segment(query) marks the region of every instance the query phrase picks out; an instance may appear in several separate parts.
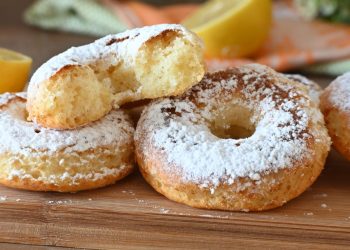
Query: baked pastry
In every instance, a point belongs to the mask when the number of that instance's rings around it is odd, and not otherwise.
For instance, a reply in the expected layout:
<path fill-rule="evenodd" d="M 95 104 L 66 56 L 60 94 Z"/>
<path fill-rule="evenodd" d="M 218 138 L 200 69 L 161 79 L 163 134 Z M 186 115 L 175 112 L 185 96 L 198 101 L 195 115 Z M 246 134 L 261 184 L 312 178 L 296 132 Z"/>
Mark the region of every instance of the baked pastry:
<path fill-rule="evenodd" d="M 350 160 L 350 72 L 339 77 L 332 82 L 324 91 L 321 96 L 321 102 L 320 107 L 323 114 L 325 118 L 326 125 L 332 140 L 334 148 L 343 155 L 346 159 Z"/>
<path fill-rule="evenodd" d="M 39 191 L 48 191 L 71 192 L 102 187 L 113 183 L 129 174 L 133 170 L 134 160 L 133 133 L 134 129 L 129 118 L 122 110 L 112 111 L 100 120 L 75 130 L 58 131 L 46 129 L 26 120 L 27 113 L 25 108 L 26 104 L 26 98 L 24 93 L 18 94 L 6 94 L 0 95 L 0 129 L 4 132 L 0 133 L 0 183 L 7 186 L 16 188 Z"/>
<path fill-rule="evenodd" d="M 116 107 L 128 102 L 143 99 L 175 95 L 180 94 L 201 80 L 205 72 L 202 43 L 197 36 L 180 25 L 163 24 L 130 30 L 116 35 L 109 35 L 85 46 L 74 47 L 52 58 L 41 66 L 34 74 L 29 83 L 27 109 L 29 113 L 29 119 L 47 128 L 64 129 L 71 129 L 99 119 L 112 110 L 112 104 Z"/>
<path fill-rule="evenodd" d="M 277 207 L 298 196 L 312 184 L 322 171 L 330 146 L 330 140 L 324 125 L 323 117 L 316 105 L 307 94 L 307 89 L 301 84 L 291 80 L 265 66 L 254 64 L 207 74 L 201 82 L 181 96 L 162 99 L 154 101 L 143 111 L 135 133 L 135 144 L 136 158 L 142 174 L 148 183 L 156 190 L 172 200 L 199 208 L 248 211 L 259 211 Z"/>

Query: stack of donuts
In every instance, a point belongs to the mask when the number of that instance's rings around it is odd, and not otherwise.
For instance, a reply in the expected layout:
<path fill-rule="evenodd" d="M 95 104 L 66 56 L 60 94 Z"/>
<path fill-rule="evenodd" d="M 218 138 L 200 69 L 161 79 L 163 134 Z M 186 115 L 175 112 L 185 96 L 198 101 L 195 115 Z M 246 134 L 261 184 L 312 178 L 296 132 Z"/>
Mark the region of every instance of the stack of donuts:
<path fill-rule="evenodd" d="M 252 64 L 206 74 L 202 43 L 196 35 L 179 25 L 157 25 L 130 30 L 117 35 L 110 35 L 84 46 L 72 48 L 50 59 L 33 74 L 26 93 L 8 93 L 0 96 L 0 128 L 4 131 L 0 135 L 0 183 L 10 187 L 39 191 L 73 192 L 101 187 L 114 183 L 131 173 L 137 164 L 145 180 L 157 191 L 172 200 L 195 207 L 239 211 L 260 211 L 280 206 L 301 194 L 315 181 L 322 171 L 331 143 L 320 107 L 324 114 L 327 126 L 336 148 L 350 159 L 350 132 L 349 128 L 350 92 L 350 75 L 341 76 L 323 92 L 317 84 L 299 75 L 284 75 L 262 65 Z M 128 107 L 143 100 L 148 100 L 140 117 L 133 123 Z"/>
<path fill-rule="evenodd" d="M 120 34 L 107 36 L 87 45 L 70 49 L 50 59 L 35 72 L 30 80 L 27 93 L 4 94 L 0 98 L 0 128 L 4 131 L 0 135 L 0 182 L 7 186 L 24 189 L 46 191 L 72 192 L 105 186 L 115 182 L 131 173 L 134 168 L 134 126 L 127 112 L 119 107 L 126 102 L 180 94 L 202 79 L 205 72 L 203 61 L 202 44 L 198 37 L 179 25 L 158 25 L 131 30 Z"/>

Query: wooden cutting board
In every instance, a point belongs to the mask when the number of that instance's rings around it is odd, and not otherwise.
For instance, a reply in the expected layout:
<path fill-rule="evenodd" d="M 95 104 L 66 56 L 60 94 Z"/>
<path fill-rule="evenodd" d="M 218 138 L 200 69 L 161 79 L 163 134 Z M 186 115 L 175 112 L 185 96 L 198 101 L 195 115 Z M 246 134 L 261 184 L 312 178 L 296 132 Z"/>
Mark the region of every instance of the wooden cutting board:
<path fill-rule="evenodd" d="M 0 243 L 0 248 L 9 248 L 9 243 L 19 243 L 32 245 L 57 246 L 85 248 L 134 248 L 181 247 L 189 249 L 245 247 L 281 247 L 285 248 L 306 247 L 321 249 L 350 247 L 350 164 L 333 151 L 329 157 L 325 171 L 313 186 L 298 198 L 288 203 L 284 207 L 265 212 L 255 213 L 228 212 L 197 209 L 173 202 L 157 193 L 136 173 L 115 185 L 102 189 L 71 194 L 28 192 L 0 187 Z"/>

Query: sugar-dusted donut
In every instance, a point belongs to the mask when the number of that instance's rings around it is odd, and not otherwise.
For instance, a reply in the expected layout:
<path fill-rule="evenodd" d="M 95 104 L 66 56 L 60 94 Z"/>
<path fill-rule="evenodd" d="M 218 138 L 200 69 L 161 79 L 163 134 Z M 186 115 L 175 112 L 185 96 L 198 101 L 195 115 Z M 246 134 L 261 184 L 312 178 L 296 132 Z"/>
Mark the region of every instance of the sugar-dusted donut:
<path fill-rule="evenodd" d="M 207 74 L 201 82 L 181 96 L 161 99 L 153 102 L 143 111 L 135 133 L 135 148 L 137 161 L 144 177 L 153 188 L 172 200 L 200 208 L 247 211 L 259 211 L 277 207 L 298 196 L 316 180 L 323 168 L 330 146 L 330 140 L 324 125 L 323 117 L 316 105 L 307 94 L 307 89 L 301 84 L 289 79 L 267 67 L 254 64 Z"/>
<path fill-rule="evenodd" d="M 341 76 L 336 79 L 325 89 L 320 98 L 321 100 L 320 108 L 324 115 L 327 128 L 328 128 L 329 134 L 332 140 L 334 148 L 339 152 L 346 158 L 350 161 L 350 72 Z"/>
<path fill-rule="evenodd" d="M 34 74 L 30 81 L 28 91 L 28 102 L 27 107 L 30 119 L 45 127 L 59 129 L 71 129 L 99 119 L 109 112 L 113 105 L 118 106 L 130 101 L 174 95 L 180 94 L 201 80 L 205 72 L 202 43 L 197 36 L 180 25 L 163 24 L 130 30 L 116 35 L 109 35 L 85 46 L 74 47 L 52 58 L 41 66 Z"/>
<path fill-rule="evenodd" d="M 4 94 L 0 96 L 0 153 L 0 183 L 7 186 L 16 188 L 39 191 L 48 191 L 71 192 L 102 187 L 113 183 L 129 174 L 133 170 L 134 160 L 133 133 L 134 129 L 129 118 L 122 110 L 112 111 L 100 120 L 78 129 L 61 131 L 46 129 L 26 120 L 27 113 L 25 108 L 26 104 L 25 94 Z"/>

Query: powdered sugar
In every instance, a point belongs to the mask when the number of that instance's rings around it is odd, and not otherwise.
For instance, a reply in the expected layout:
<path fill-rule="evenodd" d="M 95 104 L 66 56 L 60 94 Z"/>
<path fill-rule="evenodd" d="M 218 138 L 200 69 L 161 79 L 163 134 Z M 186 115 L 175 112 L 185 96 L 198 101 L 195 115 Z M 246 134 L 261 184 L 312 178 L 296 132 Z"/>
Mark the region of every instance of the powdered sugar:
<path fill-rule="evenodd" d="M 135 136 L 136 141 L 146 140 L 141 143 L 145 157 L 152 157 L 146 147 L 154 146 L 165 158 L 165 171 L 179 177 L 183 182 L 193 182 L 204 187 L 214 188 L 223 182 L 231 185 L 238 177 L 248 177 L 255 181 L 260 181 L 260 175 L 286 168 L 291 168 L 298 162 L 310 160 L 311 153 L 308 148 L 307 141 L 313 141 L 318 135 L 316 131 L 311 130 L 309 124 L 319 122 L 322 117 L 316 109 L 310 106 L 310 101 L 303 91 L 288 83 L 286 79 L 275 73 L 270 72 L 267 68 L 257 65 L 244 66 L 238 70 L 221 72 L 208 77 L 181 97 L 164 99 L 153 103 L 144 111 Z M 214 121 L 217 114 L 227 112 L 227 108 L 236 106 L 249 109 L 252 113 L 250 121 L 255 127 L 255 131 L 252 136 L 244 139 L 221 139 L 214 135 L 209 128 Z"/>
<path fill-rule="evenodd" d="M 320 101 L 319 99 L 322 90 L 320 86 L 314 82 L 310 80 L 304 76 L 297 74 L 285 74 L 283 75 L 290 79 L 298 82 L 303 84 L 308 89 L 308 93 L 312 101 L 313 100 L 318 106 Z"/>
<path fill-rule="evenodd" d="M 330 91 L 329 101 L 338 108 L 344 111 L 350 111 L 350 72 L 344 74 L 336 79 L 331 83 L 330 87 L 333 91 Z"/>
<path fill-rule="evenodd" d="M 99 121 L 92 123 L 87 126 L 75 130 L 59 131 L 43 128 L 31 122 L 26 121 L 25 99 L 18 100 L 18 95 L 10 94 L 0 95 L 0 102 L 3 105 L 7 103 L 12 99 L 17 99 L 7 105 L 0 107 L 0 129 L 5 132 L 0 133 L 0 152 L 11 152 L 15 154 L 27 155 L 38 154 L 51 154 L 61 150 L 66 153 L 71 153 L 75 151 L 81 152 L 86 150 L 95 148 L 99 146 L 110 145 L 122 145 L 131 140 L 134 129 L 128 120 L 126 114 L 121 110 L 111 112 Z"/>
<path fill-rule="evenodd" d="M 22 92 L 18 93 L 5 93 L 1 95 L 0 100 L 0 109 L 1 107 L 2 106 L 8 104 L 8 102 L 15 98 L 16 96 L 22 98 L 26 98 L 26 92 Z"/>
<path fill-rule="evenodd" d="M 174 24 L 160 24 L 162 25 L 146 26 L 146 27 L 129 30 L 119 34 L 106 36 L 90 44 L 78 47 L 73 47 L 62 53 L 55 56 L 42 65 L 33 75 L 30 81 L 28 92 L 31 92 L 36 85 L 49 78 L 66 65 L 87 65 L 93 63 L 100 59 L 110 62 L 111 65 L 115 65 L 122 60 L 124 64 L 130 65 L 134 64 L 135 57 L 140 47 L 147 41 L 167 31 L 176 31 L 187 37 L 191 41 L 196 38 L 192 33 L 180 25 Z"/>
<path fill-rule="evenodd" d="M 9 171 L 7 179 L 9 180 L 18 179 L 29 179 L 37 181 L 41 181 L 53 184 L 57 183 L 58 178 L 62 181 L 69 180 L 71 185 L 75 185 L 79 183 L 82 179 L 92 181 L 96 181 L 104 178 L 107 176 L 112 176 L 117 175 L 125 170 L 129 166 L 125 165 L 122 165 L 115 168 L 100 167 L 99 172 L 93 172 L 86 174 L 77 173 L 73 176 L 67 172 L 63 173 L 60 177 L 56 176 L 57 175 L 42 176 L 35 177 L 28 173 L 22 169 L 13 169 Z"/>

